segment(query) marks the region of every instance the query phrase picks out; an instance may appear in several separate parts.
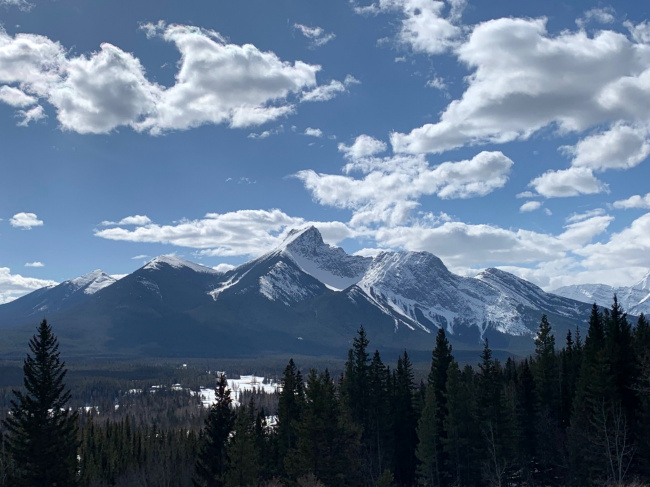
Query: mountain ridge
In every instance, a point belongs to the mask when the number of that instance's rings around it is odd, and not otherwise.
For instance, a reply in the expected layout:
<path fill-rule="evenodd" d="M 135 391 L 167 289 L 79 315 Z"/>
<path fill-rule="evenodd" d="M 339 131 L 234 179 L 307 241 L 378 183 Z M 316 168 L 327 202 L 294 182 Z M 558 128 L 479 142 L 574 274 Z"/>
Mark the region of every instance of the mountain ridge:
<path fill-rule="evenodd" d="M 356 329 L 363 324 L 377 347 L 383 349 L 431 350 L 438 327 L 444 327 L 456 348 L 480 349 L 484 338 L 489 338 L 491 346 L 511 350 L 533 349 L 533 337 L 542 313 L 548 314 L 558 334 L 579 326 L 586 326 L 590 305 L 546 293 L 535 285 L 499 269 L 486 269 L 476 278 L 453 275 L 439 258 L 428 252 L 382 252 L 374 257 L 349 256 L 343 249 L 325 244 L 315 226 L 291 231 L 279 246 L 263 255 L 224 273 L 174 256 L 159 256 L 118 281 L 108 282 L 104 273 L 65 282 L 94 282 L 97 289 L 90 293 L 76 291 L 76 301 L 57 308 L 52 289 L 40 290 L 12 302 L 13 308 L 0 307 L 0 332 L 19 333 L 38 317 L 25 313 L 28 304 L 49 299 L 53 305 L 41 310 L 63 326 L 62 337 L 80 350 L 91 349 L 104 354 L 145 354 L 155 356 L 219 356 L 275 353 L 325 354 L 347 349 Z"/>

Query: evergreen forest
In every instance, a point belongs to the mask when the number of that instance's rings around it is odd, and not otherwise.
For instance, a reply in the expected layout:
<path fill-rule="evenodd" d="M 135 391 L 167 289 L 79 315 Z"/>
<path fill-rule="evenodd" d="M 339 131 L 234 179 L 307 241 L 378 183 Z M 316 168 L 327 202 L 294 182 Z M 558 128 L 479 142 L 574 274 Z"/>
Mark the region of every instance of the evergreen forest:
<path fill-rule="evenodd" d="M 67 370 L 52 329 L 44 320 L 33 339 L 23 368 L 24 387 L 10 393 L 0 429 L 0 485 L 5 486 L 245 486 L 443 486 L 533 486 L 650 485 L 650 325 L 643 315 L 630 320 L 615 299 L 610 309 L 593 306 L 584 338 L 577 330 L 557 338 L 546 316 L 542 316 L 536 333 L 534 354 L 523 360 L 496 360 L 487 340 L 475 366 L 456 362 L 444 329 L 438 329 L 428 376 L 417 382 L 408 352 L 404 351 L 391 368 L 372 348 L 365 329 L 361 326 L 352 342 L 343 371 L 332 374 L 327 368 L 300 371 L 292 358 L 280 378 L 281 387 L 273 397 L 256 393 L 233 395 L 222 372 L 213 375 L 216 402 L 206 409 L 188 392 L 123 395 L 119 406 L 105 405 L 110 414 L 98 414 L 94 408 L 69 408 L 70 390 L 65 386 Z"/>

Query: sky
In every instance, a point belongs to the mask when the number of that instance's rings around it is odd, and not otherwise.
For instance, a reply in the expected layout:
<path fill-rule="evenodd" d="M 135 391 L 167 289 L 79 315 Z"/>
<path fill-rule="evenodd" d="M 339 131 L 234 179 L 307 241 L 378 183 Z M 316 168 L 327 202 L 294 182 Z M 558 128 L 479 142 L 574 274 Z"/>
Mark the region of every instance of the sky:
<path fill-rule="evenodd" d="M 500 267 L 550 290 L 575 283 L 635 284 L 650 268 L 650 25 L 645 2 L 423 0 L 241 0 L 236 2 L 160 0 L 0 0 L 0 304 L 41 287 L 76 277 L 99 268 L 112 275 L 129 274 L 154 256 L 170 253 L 223 271 L 273 249 L 291 229 L 315 224 L 327 243 L 364 256 L 385 250 L 430 251 L 454 272 L 469 276 L 486 267 Z"/>

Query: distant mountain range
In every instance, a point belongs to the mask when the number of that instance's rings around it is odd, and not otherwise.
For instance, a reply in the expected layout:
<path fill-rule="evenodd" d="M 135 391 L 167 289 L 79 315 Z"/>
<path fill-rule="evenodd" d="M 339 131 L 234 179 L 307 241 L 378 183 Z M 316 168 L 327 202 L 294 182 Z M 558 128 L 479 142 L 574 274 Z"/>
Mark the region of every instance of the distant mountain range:
<path fill-rule="evenodd" d="M 607 307 L 611 306 L 615 293 L 619 303 L 628 314 L 637 316 L 642 313 L 647 316 L 650 315 L 650 272 L 648 272 L 639 282 L 632 286 L 626 287 L 614 287 L 603 284 L 586 284 L 566 286 L 554 290 L 553 293 L 561 296 L 591 304 L 596 303 L 601 306 Z"/>
<path fill-rule="evenodd" d="M 445 327 L 455 350 L 479 350 L 487 337 L 492 348 L 527 354 L 534 347 L 532 338 L 543 313 L 547 314 L 561 344 L 568 329 L 585 326 L 591 305 L 583 301 L 544 292 L 541 288 L 499 269 L 487 269 L 473 279 L 452 274 L 436 256 L 426 252 L 383 252 L 373 258 L 346 254 L 342 249 L 325 244 L 316 227 L 292 231 L 280 246 L 259 258 L 224 273 L 172 256 L 157 257 L 141 268 L 117 281 L 99 270 L 50 288 L 43 288 L 0 307 L 0 354 L 24 354 L 26 341 L 42 318 L 48 318 L 67 352 L 84 358 L 149 356 L 166 357 L 242 357 L 266 354 L 339 355 L 348 349 L 359 325 L 366 327 L 373 349 L 431 351 L 438 327 Z"/>

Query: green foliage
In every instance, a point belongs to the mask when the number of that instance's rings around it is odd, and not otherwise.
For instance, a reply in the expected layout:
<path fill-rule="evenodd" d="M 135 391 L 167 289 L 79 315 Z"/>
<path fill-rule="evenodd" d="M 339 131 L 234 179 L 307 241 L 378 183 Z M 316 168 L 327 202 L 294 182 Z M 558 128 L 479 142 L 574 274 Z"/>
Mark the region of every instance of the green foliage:
<path fill-rule="evenodd" d="M 65 363 L 59 359 L 58 342 L 46 320 L 43 320 L 29 344 L 30 352 L 24 362 L 24 391 L 14 390 L 15 400 L 11 400 L 11 411 L 3 423 L 6 430 L 6 448 L 12 459 L 12 468 L 9 473 L 11 485 L 36 487 L 71 486 L 76 484 L 77 422 L 77 412 L 72 412 L 66 407 L 71 395 L 63 382 L 66 374 Z"/>
<path fill-rule="evenodd" d="M 225 374 L 219 374 L 215 390 L 216 394 L 216 401 L 211 407 L 209 415 L 205 421 L 205 427 L 201 437 L 201 446 L 195 468 L 194 486 L 199 487 L 222 487 L 224 483 L 224 476 L 228 467 L 227 442 L 234 425 L 235 415 L 231 407 L 232 400 L 230 396 L 230 391 L 227 387 L 227 382 Z"/>

